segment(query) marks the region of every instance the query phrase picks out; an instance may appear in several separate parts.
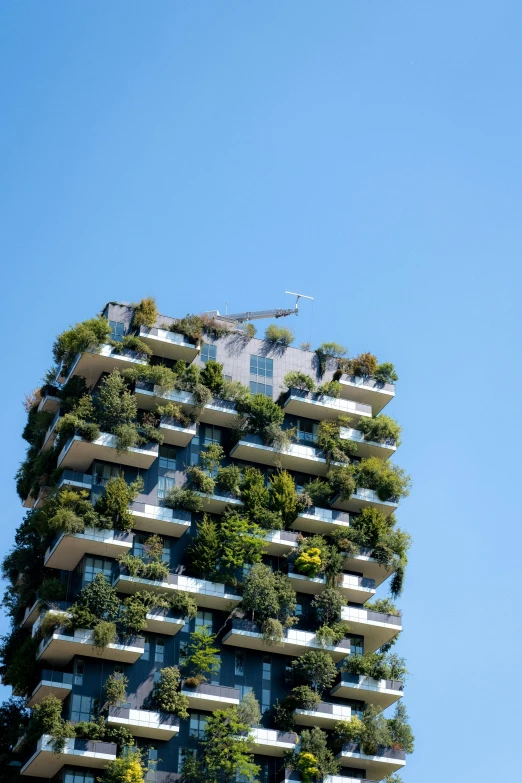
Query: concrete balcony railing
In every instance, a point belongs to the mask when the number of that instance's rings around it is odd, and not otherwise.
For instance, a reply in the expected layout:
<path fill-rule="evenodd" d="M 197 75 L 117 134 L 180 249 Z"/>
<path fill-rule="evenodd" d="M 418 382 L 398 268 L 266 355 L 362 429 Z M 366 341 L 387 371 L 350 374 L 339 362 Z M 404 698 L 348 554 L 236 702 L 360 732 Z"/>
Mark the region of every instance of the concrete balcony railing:
<path fill-rule="evenodd" d="M 284 556 L 296 551 L 298 545 L 297 540 L 298 535 L 296 532 L 279 530 L 273 530 L 265 535 L 266 547 L 266 553 L 270 555 Z"/>
<path fill-rule="evenodd" d="M 286 630 L 282 643 L 268 644 L 264 639 L 260 628 L 256 623 L 246 620 L 237 620 L 233 619 L 227 624 L 223 638 L 223 644 L 271 653 L 275 653 L 292 656 L 298 656 L 309 650 L 323 650 L 330 654 L 334 661 L 338 662 L 348 655 L 350 651 L 350 643 L 348 639 L 344 639 L 335 646 L 326 646 L 317 640 L 314 633 L 291 628 Z"/>
<path fill-rule="evenodd" d="M 296 443 L 291 444 L 286 450 L 278 451 L 272 446 L 265 445 L 261 437 L 253 434 L 247 434 L 238 442 L 230 452 L 230 456 L 238 459 L 273 466 L 281 463 L 282 468 L 319 476 L 326 475 L 328 468 L 326 457 L 321 450 L 313 446 Z"/>
<path fill-rule="evenodd" d="M 180 729 L 180 720 L 176 715 L 152 711 L 132 708 L 124 706 L 110 706 L 108 712 L 107 725 L 127 728 L 133 736 L 167 741 L 178 734 Z"/>
<path fill-rule="evenodd" d="M 63 368 L 59 368 L 56 378 L 57 382 L 64 384 L 74 376 L 83 376 L 90 387 L 94 386 L 104 372 L 110 373 L 114 370 L 121 370 L 138 365 L 147 365 L 148 358 L 134 351 L 123 349 L 120 354 L 110 344 L 101 345 L 98 350 L 94 349 L 78 354 L 70 367 L 66 377 L 63 373 Z"/>
<path fill-rule="evenodd" d="M 197 406 L 193 394 L 187 391 L 177 389 L 171 390 L 166 390 L 149 382 L 139 381 L 134 385 L 139 408 L 153 411 L 159 405 L 163 405 L 167 400 L 179 405 L 185 414 L 190 414 Z M 235 402 L 215 397 L 200 411 L 199 417 L 202 422 L 231 428 L 237 415 L 237 408 Z"/>
<path fill-rule="evenodd" d="M 194 687 L 189 687 L 183 680 L 181 690 L 182 695 L 187 697 L 189 704 L 189 708 L 197 710 L 211 711 L 218 710 L 224 710 L 232 706 L 238 706 L 240 702 L 240 691 L 238 688 L 202 683 Z"/>
<path fill-rule="evenodd" d="M 369 704 L 372 704 L 384 709 L 390 706 L 403 696 L 403 692 L 404 686 L 402 682 L 394 680 L 378 679 L 363 675 L 353 674 L 346 672 L 341 672 L 337 681 L 329 693 L 337 697 L 363 701 Z"/>
<path fill-rule="evenodd" d="M 361 777 L 354 778 L 350 776 L 329 775 L 322 778 L 322 783 L 361 783 Z M 364 783 L 375 783 L 377 782 L 364 777 Z"/>
<path fill-rule="evenodd" d="M 294 710 L 294 719 L 297 725 L 311 727 L 318 726 L 325 729 L 333 729 L 335 725 L 338 721 L 349 721 L 352 716 L 352 709 L 348 706 L 322 702 L 312 709 L 298 709 Z"/>
<path fill-rule="evenodd" d="M 31 708 L 36 704 L 40 703 L 42 700 L 51 695 L 63 701 L 71 694 L 73 683 L 73 674 L 52 670 L 43 669 L 40 673 L 40 679 L 27 701 L 27 707 Z"/>
<path fill-rule="evenodd" d="M 175 574 L 169 574 L 168 581 L 164 582 L 131 576 L 121 571 L 115 575 L 113 586 L 120 592 L 126 594 L 132 594 L 141 590 L 147 590 L 152 592 L 167 593 L 177 591 L 185 592 L 193 596 L 198 606 L 225 611 L 229 611 L 240 603 L 241 597 L 225 585 L 187 576 Z"/>
<path fill-rule="evenodd" d="M 288 751 L 294 750 L 298 741 L 298 736 L 293 732 L 284 732 L 268 729 L 261 727 L 252 727 L 249 732 L 250 735 L 249 748 L 252 752 L 257 754 L 275 757 L 282 757 Z"/>
<path fill-rule="evenodd" d="M 158 444 L 147 444 L 142 447 L 134 447 L 122 452 L 118 453 L 117 448 L 117 436 L 110 433 L 101 433 L 99 437 L 91 442 L 86 440 L 79 435 L 75 435 L 66 442 L 58 457 L 57 466 L 81 472 L 87 470 L 94 460 L 107 461 L 148 470 L 158 456 Z"/>
<path fill-rule="evenodd" d="M 43 735 L 31 750 L 29 758 L 22 767 L 20 771 L 21 775 L 29 776 L 49 780 L 55 776 L 64 766 L 69 765 L 93 769 L 103 769 L 117 757 L 117 746 L 113 743 L 94 741 L 82 739 L 66 739 L 63 751 L 58 754 L 53 751 L 53 739 L 48 735 Z"/>
<path fill-rule="evenodd" d="M 189 363 L 193 361 L 201 350 L 201 346 L 199 342 L 194 343 L 189 341 L 183 334 L 160 328 L 143 326 L 140 326 L 139 339 L 148 345 L 156 356 L 167 358 L 173 360 L 182 360 Z"/>
<path fill-rule="evenodd" d="M 69 663 L 75 655 L 82 657 L 86 656 L 106 660 L 115 661 L 123 663 L 133 663 L 144 653 L 144 638 L 136 637 L 109 644 L 105 648 L 101 649 L 95 646 L 93 632 L 85 629 L 78 629 L 69 632 L 58 627 L 52 635 L 42 640 L 37 650 L 36 659 L 40 661 L 51 661 L 58 665 L 64 665 Z"/>
<path fill-rule="evenodd" d="M 183 618 L 175 617 L 173 611 L 159 608 L 152 608 L 146 615 L 146 619 L 147 625 L 146 630 L 151 633 L 157 633 L 172 636 L 176 635 L 185 625 L 185 621 Z"/>
<path fill-rule="evenodd" d="M 38 406 L 38 412 L 46 411 L 47 412 L 57 412 L 59 409 L 61 404 L 61 400 L 58 396 L 57 390 L 46 392 L 46 394 L 42 397 Z"/>
<path fill-rule="evenodd" d="M 375 756 L 369 756 L 363 753 L 357 743 L 345 743 L 341 752 L 337 754 L 336 758 L 342 767 L 348 767 L 365 770 L 366 776 L 377 781 L 403 768 L 406 763 L 406 756 L 404 751 L 387 748 L 379 748 Z"/>
<path fill-rule="evenodd" d="M 375 490 L 362 487 L 357 487 L 352 496 L 346 500 L 341 500 L 338 495 L 332 502 L 333 508 L 351 512 L 358 512 L 369 506 L 376 508 L 382 512 L 386 517 L 393 513 L 398 507 L 399 502 L 397 498 L 385 501 L 381 500 Z"/>
<path fill-rule="evenodd" d="M 165 507 L 139 502 L 133 502 L 130 506 L 130 511 L 134 519 L 134 529 L 173 537 L 181 537 L 190 528 L 192 516 L 191 512 L 179 509 L 174 510 Z"/>
<path fill-rule="evenodd" d="M 357 455 L 364 458 L 372 456 L 376 456 L 382 459 L 386 459 L 395 453 L 397 447 L 395 438 L 389 438 L 381 442 L 373 441 L 367 439 L 362 431 L 348 427 L 340 427 L 340 439 L 354 441 L 357 445 Z"/>
<path fill-rule="evenodd" d="M 337 589 L 347 600 L 359 603 L 363 603 L 371 598 L 375 593 L 375 582 L 367 578 L 346 574 L 342 574 L 339 579 Z M 327 581 L 325 576 L 310 577 L 297 573 L 289 567 L 288 572 L 288 576 L 294 590 L 299 593 L 305 593 L 315 595 L 321 594 L 327 588 Z"/>
<path fill-rule="evenodd" d="M 346 606 L 341 609 L 341 622 L 346 623 L 352 633 L 364 636 L 364 653 L 372 653 L 384 644 L 394 638 L 402 629 L 402 617 L 373 611 L 369 609 Z"/>
<path fill-rule="evenodd" d="M 286 394 L 283 404 L 283 408 L 286 413 L 319 421 L 327 419 L 336 419 L 340 416 L 349 416 L 352 421 L 356 422 L 366 418 L 371 418 L 372 412 L 370 405 L 348 399 L 337 398 L 322 394 L 291 388 Z"/>
<path fill-rule="evenodd" d="M 93 528 L 86 528 L 84 532 L 73 535 L 62 533 L 47 550 L 44 557 L 44 566 L 51 568 L 72 571 L 86 553 L 102 557 L 115 558 L 122 554 L 130 553 L 133 541 L 133 535 L 121 531 Z"/>
<path fill-rule="evenodd" d="M 216 488 L 214 493 L 210 495 L 198 491 L 197 494 L 203 499 L 203 510 L 209 513 L 221 514 L 229 507 L 239 508 L 243 506 L 242 502 L 237 496 L 230 492 L 223 491 Z"/>
<path fill-rule="evenodd" d="M 357 376 L 343 375 L 338 379 L 341 386 L 341 398 L 356 401 L 370 406 L 374 417 L 395 397 L 395 385 L 388 383 L 382 383 L 372 378 L 366 378 Z"/>
<path fill-rule="evenodd" d="M 311 506 L 300 513 L 292 525 L 292 529 L 307 532 L 321 534 L 327 534 L 343 527 L 349 527 L 350 523 L 350 515 L 343 511 L 334 510 Z"/>
<path fill-rule="evenodd" d="M 168 445 L 173 445 L 181 447 L 187 446 L 196 434 L 196 424 L 192 424 L 187 426 L 183 426 L 176 420 L 171 417 L 161 416 L 160 418 L 159 431 L 164 435 L 164 443 Z"/>

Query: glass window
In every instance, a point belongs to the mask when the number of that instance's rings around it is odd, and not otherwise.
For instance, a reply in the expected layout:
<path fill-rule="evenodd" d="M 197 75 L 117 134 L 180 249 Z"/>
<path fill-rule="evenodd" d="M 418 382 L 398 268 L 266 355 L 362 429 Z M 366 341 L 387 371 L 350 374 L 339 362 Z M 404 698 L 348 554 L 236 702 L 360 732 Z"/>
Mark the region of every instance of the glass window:
<path fill-rule="evenodd" d="M 85 771 L 81 769 L 66 767 L 64 771 L 64 775 L 63 779 L 64 783 L 95 783 L 95 774 L 89 771 Z"/>
<path fill-rule="evenodd" d="M 271 698 L 271 692 L 269 688 L 262 688 L 262 699 L 261 710 L 263 713 L 270 710 Z"/>
<path fill-rule="evenodd" d="M 148 635 L 144 635 L 144 651 L 142 655 L 141 656 L 141 660 L 143 660 L 148 661 L 150 657 L 150 636 Z"/>
<path fill-rule="evenodd" d="M 74 685 L 83 685 L 84 665 L 84 659 L 75 659 L 73 673 L 74 671 Z"/>
<path fill-rule="evenodd" d="M 88 696 L 84 696 L 77 694 L 73 694 L 72 697 L 70 717 L 70 720 L 74 722 L 83 721 L 90 721 L 92 710 L 92 697 Z"/>
<path fill-rule="evenodd" d="M 196 616 L 195 625 L 196 629 L 202 627 L 207 627 L 211 633 L 212 632 L 213 622 L 213 612 L 209 611 L 198 610 Z"/>
<path fill-rule="evenodd" d="M 364 642 L 363 637 L 350 637 L 350 654 L 356 654 L 361 655 L 363 654 Z"/>
<path fill-rule="evenodd" d="M 203 431 L 202 446 L 205 447 L 211 443 L 222 444 L 222 432 L 221 428 L 216 426 L 210 425 L 201 425 Z"/>
<path fill-rule="evenodd" d="M 116 321 L 109 320 L 109 324 L 111 328 L 111 332 L 110 339 L 120 342 L 123 340 L 124 332 L 125 330 L 124 323 Z"/>
<path fill-rule="evenodd" d="M 160 638 L 156 638 L 155 647 L 155 663 L 163 663 L 164 661 L 165 647 L 165 643 L 164 639 Z"/>
<path fill-rule="evenodd" d="M 250 381 L 250 390 L 252 394 L 262 394 L 269 397 L 273 397 L 273 387 L 271 384 L 267 384 L 263 382 L 258 382 Z"/>
<path fill-rule="evenodd" d="M 121 474 L 121 470 L 119 466 L 107 464 L 100 462 L 94 462 L 92 474 L 93 476 L 93 484 L 98 485 L 106 486 L 107 482 L 112 478 L 116 478 Z"/>
<path fill-rule="evenodd" d="M 143 560 L 147 562 L 148 558 L 146 554 L 145 543 L 150 536 L 146 534 L 134 534 L 133 552 L 134 556 L 142 558 Z M 170 565 L 170 541 L 167 539 L 163 539 L 162 562 Z"/>
<path fill-rule="evenodd" d="M 235 655 L 235 676 L 244 676 L 244 653 L 236 650 Z"/>
<path fill-rule="evenodd" d="M 252 688 L 251 686 L 241 685 L 237 685 L 233 686 L 236 687 L 240 692 L 240 700 L 242 700 L 246 694 L 252 692 Z"/>
<path fill-rule="evenodd" d="M 262 672 L 262 680 L 271 680 L 271 657 L 267 655 L 263 655 Z"/>
<path fill-rule="evenodd" d="M 188 756 L 193 756 L 196 750 L 184 747 L 179 747 L 178 749 L 177 770 L 177 774 L 181 774 L 184 761 Z"/>
<path fill-rule="evenodd" d="M 202 348 L 200 356 L 202 362 L 206 362 L 210 360 L 216 360 L 217 356 L 217 347 L 211 344 L 205 343 Z"/>
<path fill-rule="evenodd" d="M 177 452 L 176 448 L 164 446 L 160 446 L 159 453 L 159 468 L 164 470 L 171 471 L 175 471 L 177 467 Z"/>
<path fill-rule="evenodd" d="M 159 476 L 158 481 L 158 489 L 157 493 L 158 499 L 164 499 L 167 495 L 169 491 L 173 488 L 175 484 L 175 479 L 173 478 Z"/>
<path fill-rule="evenodd" d="M 224 375 L 224 379 L 227 381 L 232 381 L 232 376 L 230 375 Z"/>
<path fill-rule="evenodd" d="M 207 714 L 195 712 L 190 714 L 189 729 L 191 737 L 199 738 L 203 737 L 206 728 L 207 720 Z"/>
<path fill-rule="evenodd" d="M 317 435 L 318 424 L 308 419 L 303 419 L 299 418 L 297 421 L 297 436 L 299 441 L 316 443 Z"/>
<path fill-rule="evenodd" d="M 302 617 L 303 615 L 303 608 L 302 604 L 296 604 L 295 611 L 295 616 L 298 617 Z"/>
<path fill-rule="evenodd" d="M 268 358 L 254 355 L 250 355 L 250 374 L 259 376 L 262 378 L 270 380 L 273 378 L 273 360 Z"/>
<path fill-rule="evenodd" d="M 215 685 L 219 685 L 220 683 L 221 661 L 221 659 L 218 659 L 216 669 L 211 672 L 210 676 L 210 680 L 211 684 Z"/>
<path fill-rule="evenodd" d="M 111 581 L 113 562 L 104 558 L 94 558 L 89 556 L 85 558 L 85 564 L 83 576 L 83 582 L 84 584 L 92 582 L 95 577 L 98 573 L 103 573 L 109 582 Z"/>

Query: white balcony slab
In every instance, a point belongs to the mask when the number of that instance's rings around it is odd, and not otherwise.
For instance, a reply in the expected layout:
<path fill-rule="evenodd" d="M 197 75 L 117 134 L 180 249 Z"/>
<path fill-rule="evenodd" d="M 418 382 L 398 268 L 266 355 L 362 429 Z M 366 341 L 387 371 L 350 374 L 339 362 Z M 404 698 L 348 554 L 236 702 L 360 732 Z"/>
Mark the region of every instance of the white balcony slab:
<path fill-rule="evenodd" d="M 274 530 L 265 535 L 266 547 L 265 552 L 270 555 L 284 556 L 296 551 L 298 546 L 297 537 L 298 534 L 290 531 Z"/>
<path fill-rule="evenodd" d="M 339 698 L 345 698 L 355 700 L 360 700 L 379 707 L 385 709 L 400 699 L 403 695 L 403 684 L 398 681 L 372 678 L 365 675 L 353 675 L 346 672 L 341 672 L 339 680 L 329 692 Z"/>
<path fill-rule="evenodd" d="M 193 361 L 200 352 L 201 346 L 199 342 L 195 343 L 190 342 L 183 334 L 160 328 L 143 326 L 140 326 L 139 338 L 151 348 L 155 356 L 166 358 L 173 360 L 182 360 L 189 363 Z"/>
<path fill-rule="evenodd" d="M 85 554 L 88 554 L 115 559 L 119 556 L 130 552 L 132 548 L 133 536 L 113 530 L 105 530 L 93 528 L 87 528 L 84 532 L 72 535 L 62 534 L 59 538 L 46 552 L 44 558 L 45 567 L 69 571 L 73 570 Z"/>
<path fill-rule="evenodd" d="M 133 527 L 137 530 L 164 535 L 171 537 L 180 537 L 189 530 L 191 523 L 191 516 L 190 512 L 175 510 L 151 504 L 135 502 L 130 505 L 130 511 L 133 517 L 134 523 Z"/>
<path fill-rule="evenodd" d="M 333 508 L 351 512 L 358 512 L 369 506 L 373 507 L 381 511 L 385 517 L 395 512 L 398 507 L 398 502 L 392 501 L 384 501 L 380 499 L 375 490 L 362 487 L 357 487 L 352 496 L 348 499 L 341 500 L 339 496 L 333 500 L 332 505 Z"/>
<path fill-rule="evenodd" d="M 40 661 L 52 661 L 56 664 L 68 664 L 75 655 L 93 657 L 102 660 L 107 660 L 125 663 L 133 663 L 144 653 L 144 640 L 140 638 L 133 639 L 128 643 L 111 643 L 101 650 L 94 645 L 93 632 L 85 629 L 77 629 L 70 635 L 64 633 L 57 629 L 52 635 L 41 642 L 37 652 L 36 659 Z"/>
<path fill-rule="evenodd" d="M 31 708 L 49 696 L 53 696 L 63 701 L 71 694 L 73 683 L 73 674 L 53 671 L 49 670 L 43 670 L 40 675 L 40 679 L 27 701 L 27 707 Z"/>
<path fill-rule="evenodd" d="M 341 622 L 347 625 L 350 632 L 364 636 L 364 652 L 369 653 L 374 652 L 384 644 L 394 638 L 402 629 L 402 617 L 373 611 L 368 609 L 345 606 L 341 611 Z"/>
<path fill-rule="evenodd" d="M 148 445 L 142 448 L 133 448 L 117 453 L 117 436 L 110 433 L 101 433 L 97 439 L 91 442 L 87 441 L 79 435 L 75 435 L 67 441 L 59 455 L 57 466 L 75 471 L 84 472 L 89 468 L 94 460 L 106 461 L 139 468 L 144 470 L 149 468 L 158 456 L 158 445 Z"/>
<path fill-rule="evenodd" d="M 321 702 L 313 709 L 296 709 L 294 712 L 294 719 L 297 725 L 309 727 L 319 726 L 324 729 L 333 729 L 338 721 L 349 721 L 352 716 L 352 711 L 349 706 L 333 704 Z"/>
<path fill-rule="evenodd" d="M 363 603 L 371 598 L 375 593 L 375 585 L 369 580 L 360 577 L 344 574 L 340 576 L 339 582 L 336 588 L 348 601 Z M 290 570 L 288 570 L 288 576 L 293 588 L 296 592 L 317 595 L 321 594 L 327 588 L 327 581 L 325 576 L 309 577 Z"/>
<path fill-rule="evenodd" d="M 343 375 L 338 379 L 341 386 L 341 397 L 371 406 L 373 416 L 375 416 L 395 397 L 395 385 L 387 383 L 380 383 L 371 378 L 366 378 L 354 376 Z"/>
<path fill-rule="evenodd" d="M 337 398 L 312 392 L 308 392 L 295 389 L 290 389 L 283 404 L 284 412 L 300 417 L 305 417 L 316 421 L 327 420 L 336 420 L 341 416 L 350 417 L 352 423 L 367 418 L 371 418 L 372 413 L 370 405 L 343 398 Z"/>
<path fill-rule="evenodd" d="M 74 376 L 83 376 L 89 387 L 94 386 L 104 372 L 110 373 L 114 370 L 123 370 L 138 365 L 148 365 L 148 358 L 127 349 L 118 354 L 111 345 L 105 344 L 96 349 L 90 350 L 77 355 L 72 364 L 65 378 L 60 369 L 56 380 L 64 384 Z"/>
<path fill-rule="evenodd" d="M 296 734 L 292 732 L 284 732 L 268 729 L 261 727 L 252 727 L 249 732 L 249 747 L 252 752 L 257 754 L 275 757 L 283 757 L 286 752 L 294 750 L 297 744 L 298 738 Z"/>
<path fill-rule="evenodd" d="M 328 509 L 317 507 L 310 507 L 299 513 L 298 517 L 292 524 L 292 529 L 316 534 L 327 534 L 335 531 L 341 528 L 346 528 L 350 526 L 349 518 L 349 514 L 343 511 Z"/>
<path fill-rule="evenodd" d="M 74 739 L 67 739 L 62 753 L 56 754 L 53 749 L 53 741 L 50 735 L 43 735 L 37 742 L 36 750 L 20 770 L 20 775 L 35 777 L 50 780 L 61 770 L 63 766 L 70 765 L 87 768 L 102 769 L 116 758 L 117 746 L 111 743 Z"/>
<path fill-rule="evenodd" d="M 198 606 L 225 611 L 231 610 L 240 603 L 241 597 L 222 584 L 176 574 L 169 574 L 169 581 L 160 581 L 145 579 L 141 577 L 133 577 L 126 574 L 118 574 L 114 580 L 113 585 L 120 593 L 132 594 L 141 590 L 149 590 L 153 592 L 166 593 L 177 591 L 185 592 L 193 596 Z"/>
<path fill-rule="evenodd" d="M 185 620 L 178 618 L 170 617 L 166 615 L 152 611 L 146 614 L 146 618 L 147 626 L 146 630 L 151 633 L 155 633 L 173 636 L 177 634 L 182 629 L 185 624 Z"/>
<path fill-rule="evenodd" d="M 188 426 L 182 426 L 174 420 L 168 417 L 162 416 L 160 420 L 159 431 L 164 435 L 164 444 L 184 447 L 189 444 L 196 434 L 196 424 L 192 424 Z"/>
<path fill-rule="evenodd" d="M 127 728 L 133 736 L 167 741 L 178 734 L 180 729 L 180 725 L 179 718 L 174 715 L 153 711 L 111 706 L 107 718 L 107 725 Z"/>
<path fill-rule="evenodd" d="M 281 465 L 283 469 L 292 470 L 320 476 L 326 475 L 328 468 L 327 461 L 323 453 L 315 447 L 296 443 L 292 444 L 286 449 L 279 451 L 273 447 L 264 444 L 259 436 L 253 435 L 246 435 L 238 442 L 230 452 L 230 457 L 272 466 Z"/>
<path fill-rule="evenodd" d="M 341 660 L 350 653 L 350 644 L 348 640 L 344 640 L 335 646 L 321 644 L 316 638 L 314 633 L 291 628 L 286 631 L 283 641 L 279 643 L 267 643 L 264 639 L 259 627 L 249 621 L 241 620 L 232 620 L 223 638 L 223 644 L 277 654 L 292 656 L 299 656 L 308 650 L 325 650 L 336 663 Z"/>
<path fill-rule="evenodd" d="M 238 688 L 215 685 L 208 683 L 202 683 L 196 687 L 188 687 L 183 681 L 181 689 L 181 693 L 188 699 L 190 709 L 209 711 L 221 710 L 225 710 L 230 707 L 239 705 L 240 701 L 240 692 Z"/>
<path fill-rule="evenodd" d="M 365 754 L 353 743 L 347 743 L 336 757 L 341 766 L 365 770 L 366 777 L 377 781 L 400 770 L 405 767 L 406 762 L 404 752 L 396 750 L 386 749 L 379 750 L 379 755 L 371 756 Z"/>
<path fill-rule="evenodd" d="M 397 447 L 394 439 L 389 439 L 383 442 L 372 441 L 367 439 L 362 431 L 347 427 L 340 427 L 340 439 L 352 441 L 356 443 L 357 447 L 357 456 L 365 458 L 375 456 L 382 459 L 386 459 L 395 453 Z"/>

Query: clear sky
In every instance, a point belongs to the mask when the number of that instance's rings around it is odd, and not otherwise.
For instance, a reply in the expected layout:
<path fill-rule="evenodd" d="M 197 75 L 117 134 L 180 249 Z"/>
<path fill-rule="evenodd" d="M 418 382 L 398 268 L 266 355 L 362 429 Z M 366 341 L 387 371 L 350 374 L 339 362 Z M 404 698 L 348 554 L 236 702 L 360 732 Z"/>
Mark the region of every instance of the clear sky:
<path fill-rule="evenodd" d="M 266 1 L 45 2 L 3 2 L 0 9 L 0 236 L 3 267 L 1 298 L 4 382 L 2 389 L 2 551 L 8 548 L 23 514 L 11 479 L 24 453 L 22 400 L 50 365 L 52 337 L 71 323 L 92 316 L 107 300 L 132 301 L 155 294 L 161 312 L 170 316 L 209 309 L 263 309 L 291 304 L 286 288 L 314 296 L 292 323 L 300 340 L 343 342 L 352 354 L 368 350 L 395 364 L 400 377 L 396 401 L 386 410 L 404 425 L 404 442 L 396 460 L 411 473 L 415 484 L 398 517 L 415 539 L 402 605 L 406 630 L 399 645 L 412 672 L 405 699 L 418 741 L 404 777 L 406 782 L 515 780 L 522 677 L 512 661 L 520 658 L 520 397 L 522 382 L 520 354 L 522 107 L 522 5 L 519 1 L 307 0 Z"/>

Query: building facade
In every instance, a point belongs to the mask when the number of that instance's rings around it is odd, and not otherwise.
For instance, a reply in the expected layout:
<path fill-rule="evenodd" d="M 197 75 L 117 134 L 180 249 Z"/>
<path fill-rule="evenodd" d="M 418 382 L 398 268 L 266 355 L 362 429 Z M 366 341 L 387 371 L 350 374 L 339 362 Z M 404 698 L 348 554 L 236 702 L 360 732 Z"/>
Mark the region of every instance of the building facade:
<path fill-rule="evenodd" d="M 147 780 L 164 783 L 178 779 L 186 756 L 197 751 L 211 712 L 239 706 L 247 693 L 254 692 L 262 716 L 247 738 L 261 783 L 298 778 L 304 773 L 287 761 L 289 752 L 299 753 L 301 732 L 322 728 L 335 763 L 329 778 L 381 780 L 402 770 L 406 750 L 396 741 L 366 753 L 359 737 L 336 735 L 337 724 L 364 719 L 369 704 L 375 712 L 399 705 L 404 689 L 400 676 L 373 676 L 347 668 L 347 660 L 367 661 L 374 652 L 384 674 L 395 673 L 384 654 L 402 630 L 402 618 L 388 601 L 378 601 L 404 566 L 405 556 L 393 535 L 399 495 L 387 490 L 378 470 L 386 471 L 397 444 L 381 411 L 394 399 L 395 384 L 354 372 L 337 358 L 250 336 L 239 327 L 224 332 L 204 322 L 201 336 L 181 331 L 185 321 L 159 316 L 143 324 L 130 306 L 111 303 L 101 313 L 111 333 L 72 356 L 70 348 L 61 344 L 62 365 L 29 406 L 29 418 L 47 412 L 32 429 L 28 464 L 18 483 L 31 519 L 46 518 L 32 569 L 11 572 L 13 626 L 18 646 L 32 638 L 35 662 L 30 681 L 20 686 L 13 671 L 13 655 L 4 649 L 3 678 L 32 709 L 52 694 L 62 702 L 62 718 L 71 723 L 99 721 L 129 729 L 142 753 Z M 271 518 L 283 520 L 271 529 L 265 524 L 253 534 L 263 539 L 262 564 L 285 576 L 285 584 L 296 592 L 291 617 L 281 618 L 283 637 L 271 641 L 257 613 L 244 608 L 243 590 L 253 566 L 247 560 L 232 572 L 223 567 L 224 581 L 197 571 L 197 558 L 190 554 L 203 518 L 212 520 L 217 531 L 229 515 L 254 517 L 240 485 L 218 480 L 220 467 L 258 468 L 269 492 L 274 475 L 291 475 L 298 500 L 293 517 L 269 500 Z M 197 606 L 191 617 L 176 611 L 176 605 L 150 606 L 140 633 L 122 633 L 105 645 L 94 642 L 95 629 L 58 624 L 101 573 L 122 603 L 132 595 L 189 596 Z M 47 734 L 22 747 L 16 763 L 20 776 L 71 783 L 93 783 L 123 748 L 111 740 L 69 737 L 57 755 Z M 111 480 L 123 475 L 127 485 L 142 480 L 129 505 L 133 528 L 80 526 L 77 533 L 46 510 L 60 493 L 73 491 L 96 507 Z M 107 409 L 99 414 L 104 380 L 116 372 L 122 377 L 136 404 L 142 441 L 122 445 L 121 421 L 110 430 Z M 295 687 L 307 685 L 292 663 L 311 650 L 328 656 L 338 671 L 327 687 L 316 688 L 320 701 L 302 706 L 288 698 Z M 181 693 L 188 699 L 188 719 L 156 708 L 153 695 L 164 668 L 179 667 Z M 186 663 L 192 636 L 203 628 L 211 635 L 220 661 L 204 675 L 187 679 Z M 281 441 L 270 428 L 255 427 L 247 396 L 274 401 L 284 416 L 276 428 L 287 434 Z M 160 574 L 134 573 L 122 556 L 150 561 L 150 536 L 161 537 Z M 318 599 L 327 590 L 335 590 L 343 607 L 325 624 L 335 628 L 332 637 L 317 632 L 323 627 Z M 108 706 L 103 685 L 114 674 L 126 677 L 125 701 Z M 164 366 L 181 376 L 180 361 L 189 370 L 176 387 L 162 386 L 145 368 Z M 95 402 L 90 431 L 77 412 L 85 392 Z M 59 599 L 47 598 L 37 585 L 51 579 L 62 586 Z M 361 535 L 369 509 L 374 509 L 372 540 L 362 546 Z M 210 466 L 202 457 L 215 443 L 221 447 L 220 466 Z M 330 423 L 336 445 L 330 451 L 324 448 L 325 422 Z M 308 540 L 319 546 L 318 563 L 307 564 Z M 326 567 L 326 552 L 342 555 L 332 576 Z M 291 722 L 284 726 L 275 704 L 287 706 Z M 222 377 L 212 383 L 201 375 L 209 365 Z M 172 499 L 176 487 L 189 490 L 192 497 Z M 393 473 L 405 495 L 406 480 L 399 472 Z M 224 381 L 226 399 L 214 393 L 216 388 Z M 200 484 L 202 474 L 212 479 L 212 486 Z M 55 626 L 46 625 L 45 615 L 55 617 Z M 381 524 L 383 540 L 374 532 Z"/>

